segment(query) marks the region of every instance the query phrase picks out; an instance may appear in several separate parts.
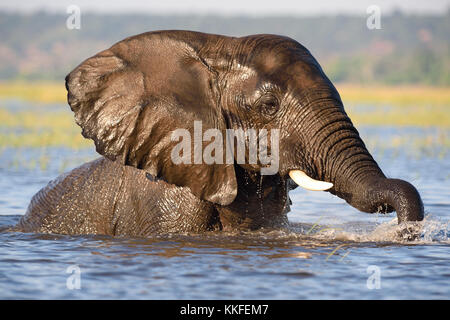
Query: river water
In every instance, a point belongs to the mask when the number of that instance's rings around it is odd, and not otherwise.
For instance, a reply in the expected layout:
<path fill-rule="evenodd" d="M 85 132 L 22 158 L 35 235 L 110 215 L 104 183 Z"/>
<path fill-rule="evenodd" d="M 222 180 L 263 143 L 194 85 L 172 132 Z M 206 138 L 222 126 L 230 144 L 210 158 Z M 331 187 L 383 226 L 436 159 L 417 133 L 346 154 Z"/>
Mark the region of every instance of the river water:
<path fill-rule="evenodd" d="M 441 143 L 450 133 L 448 129 L 420 128 L 360 127 L 360 133 L 387 176 L 405 179 L 414 184 L 421 194 L 425 205 L 426 217 L 420 237 L 413 241 L 405 241 L 398 236 L 395 213 L 387 215 L 362 213 L 348 206 L 344 201 L 324 192 L 310 192 L 298 188 L 290 193 L 293 203 L 289 217 L 292 224 L 291 229 L 228 233 L 212 232 L 194 235 L 167 235 L 148 238 L 118 238 L 103 236 L 78 236 L 27 234 L 6 231 L 7 227 L 15 224 L 24 212 L 32 195 L 57 175 L 98 156 L 90 149 L 73 150 L 62 148 L 2 148 L 0 159 L 0 299 L 446 299 L 450 298 L 450 240 L 449 236 L 450 200 L 450 149 Z M 39 159 L 34 166 L 27 165 L 33 159 Z"/>

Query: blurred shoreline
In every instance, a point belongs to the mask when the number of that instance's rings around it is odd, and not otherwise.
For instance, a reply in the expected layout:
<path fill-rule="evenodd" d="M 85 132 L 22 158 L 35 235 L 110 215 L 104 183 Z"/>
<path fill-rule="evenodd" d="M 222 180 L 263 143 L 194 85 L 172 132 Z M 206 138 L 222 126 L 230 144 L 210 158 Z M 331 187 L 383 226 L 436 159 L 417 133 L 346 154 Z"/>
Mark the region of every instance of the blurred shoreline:
<path fill-rule="evenodd" d="M 73 149 L 77 149 L 94 146 L 92 141 L 82 138 L 81 130 L 76 124 L 66 100 L 66 90 L 63 81 L 57 82 L 14 82 L 0 82 L 0 148 L 11 147 L 47 147 L 64 146 Z M 336 87 L 340 94 L 347 113 L 357 128 L 365 126 L 405 128 L 410 127 L 427 129 L 432 129 L 433 133 L 423 141 L 422 145 L 441 145 L 446 151 L 450 143 L 449 139 L 450 125 L 450 87 L 433 87 L 416 85 L 412 86 L 365 85 L 337 83 Z M 393 142 L 398 143 L 398 139 Z"/>
<path fill-rule="evenodd" d="M 450 87 L 446 86 L 404 85 L 394 85 L 378 84 L 364 85 L 352 83 L 336 83 L 333 85 L 338 89 L 344 104 L 366 104 L 402 106 L 446 105 L 450 107 Z M 15 99 L 37 103 L 66 103 L 66 91 L 63 80 L 59 81 L 0 81 L 0 99 Z"/>
<path fill-rule="evenodd" d="M 388 13 L 382 13 L 380 30 L 367 27 L 367 17 L 365 9 L 360 16 L 345 15 L 300 17 L 292 16 L 275 16 L 259 17 L 232 16 L 228 17 L 209 15 L 204 16 L 188 14 L 183 15 L 113 14 L 81 12 L 80 18 L 81 24 L 79 29 L 72 29 L 67 26 L 69 15 L 64 13 L 35 12 L 28 14 L 0 11 L 0 28 L 1 32 L 0 53 L 0 81 L 62 81 L 66 74 L 85 59 L 127 37 L 145 32 L 159 30 L 188 30 L 233 36 L 241 36 L 266 33 L 287 36 L 297 41 L 308 49 L 320 64 L 327 75 L 333 83 L 400 85 L 450 86 L 450 73 L 449 30 L 450 11 L 437 15 L 406 14 L 399 11 Z"/>

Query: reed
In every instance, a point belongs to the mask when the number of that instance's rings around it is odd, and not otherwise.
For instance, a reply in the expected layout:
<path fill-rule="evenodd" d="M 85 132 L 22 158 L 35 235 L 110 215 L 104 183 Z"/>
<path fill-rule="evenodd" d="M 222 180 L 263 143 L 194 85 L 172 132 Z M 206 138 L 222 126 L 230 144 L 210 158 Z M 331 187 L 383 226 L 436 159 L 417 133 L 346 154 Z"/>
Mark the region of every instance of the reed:
<path fill-rule="evenodd" d="M 18 99 L 26 101 L 41 103 L 66 103 L 67 99 L 67 93 L 63 82 L 19 82 L 15 81 L 13 82 L 0 82 L 0 99 Z"/>
<path fill-rule="evenodd" d="M 93 142 L 82 137 L 81 132 L 81 128 L 76 125 L 71 112 L 48 112 L 44 110 L 35 109 L 31 110 L 16 112 L 0 109 L 0 139 L 0 146 L 5 147 L 35 147 L 37 148 L 62 146 L 77 149 L 93 146 Z"/>
<path fill-rule="evenodd" d="M 450 105 L 450 87 L 440 87 L 418 86 L 409 85 L 409 86 L 366 85 L 352 84 L 336 84 L 336 87 L 339 91 L 344 104 L 366 103 L 375 104 L 386 104 L 399 106 Z M 19 99 L 33 102 L 46 103 L 66 103 L 67 99 L 66 97 L 67 93 L 63 81 L 59 82 L 16 82 L 0 82 L 0 98 Z"/>
<path fill-rule="evenodd" d="M 433 105 L 450 106 L 450 87 L 407 86 L 396 86 L 374 85 L 366 86 L 354 84 L 337 84 L 336 86 L 341 96 L 342 101 L 346 104 L 358 104 L 362 103 L 380 105 L 403 106 L 428 106 Z"/>
<path fill-rule="evenodd" d="M 0 83 L 0 98 L 22 99 L 30 102 L 25 110 L 17 111 L 10 109 L 2 108 L 6 101 L 0 102 L 0 150 L 9 147 L 34 147 L 39 148 L 57 146 L 63 146 L 75 149 L 93 147 L 93 142 L 82 137 L 81 130 L 75 123 L 73 116 L 66 104 L 66 92 L 63 84 L 51 83 L 31 83 L 15 82 L 13 83 Z M 341 84 L 337 87 L 340 92 L 346 110 L 356 127 L 367 125 L 386 126 L 397 126 L 436 127 L 442 128 L 446 136 L 450 127 L 450 88 L 412 87 L 392 87 L 380 86 L 368 87 L 346 84 Z M 61 111 L 54 111 L 55 107 L 49 108 L 44 107 L 52 103 L 61 104 Z M 448 138 L 438 140 L 445 149 L 449 148 Z M 426 141 L 422 141 L 420 145 L 427 145 Z M 435 140 L 430 144 L 435 144 Z"/>
<path fill-rule="evenodd" d="M 369 110 L 357 105 L 350 105 L 345 108 L 352 121 L 356 126 L 366 125 L 387 126 L 404 127 L 404 126 L 427 127 L 450 127 L 450 105 L 446 106 L 440 105 L 418 106 L 412 107 L 380 107 Z"/>

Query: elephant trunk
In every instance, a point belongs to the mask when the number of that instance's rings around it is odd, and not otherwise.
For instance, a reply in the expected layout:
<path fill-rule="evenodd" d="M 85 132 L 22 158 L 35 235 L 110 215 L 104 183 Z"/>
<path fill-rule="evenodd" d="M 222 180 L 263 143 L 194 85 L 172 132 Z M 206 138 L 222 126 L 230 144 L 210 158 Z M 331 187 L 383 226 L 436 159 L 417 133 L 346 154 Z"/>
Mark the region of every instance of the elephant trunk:
<path fill-rule="evenodd" d="M 334 185 L 330 192 L 331 192 L 346 200 L 349 204 L 361 211 L 370 213 L 381 212 L 389 212 L 396 211 L 399 223 L 406 221 L 419 221 L 423 220 L 424 214 L 424 208 L 420 195 L 414 186 L 403 180 L 387 178 L 367 150 L 359 137 L 349 139 L 354 141 L 351 148 L 347 149 L 343 146 L 337 150 L 342 149 L 340 155 L 343 159 L 333 164 L 332 176 L 330 178 Z"/>
<path fill-rule="evenodd" d="M 344 199 L 351 205 L 361 211 L 370 213 L 379 212 L 389 212 L 396 211 L 399 223 L 406 221 L 422 221 L 424 216 L 424 210 L 421 198 L 416 188 L 406 181 L 386 178 L 376 162 L 366 148 L 356 129 L 343 110 L 341 102 L 334 100 L 332 104 L 330 100 L 326 105 L 317 109 L 330 114 L 327 124 L 321 123 L 321 127 L 310 141 L 313 151 L 316 155 L 314 166 L 319 180 L 333 183 L 333 187 L 328 191 Z"/>
<path fill-rule="evenodd" d="M 369 179 L 364 183 L 356 185 L 354 191 L 343 193 L 337 192 L 350 204 L 361 211 L 370 213 L 379 212 L 390 212 L 394 210 L 397 212 L 398 223 L 409 221 L 421 221 L 424 217 L 424 207 L 420 196 L 416 188 L 409 183 L 405 181 L 397 179 L 391 179 L 379 176 Z"/>

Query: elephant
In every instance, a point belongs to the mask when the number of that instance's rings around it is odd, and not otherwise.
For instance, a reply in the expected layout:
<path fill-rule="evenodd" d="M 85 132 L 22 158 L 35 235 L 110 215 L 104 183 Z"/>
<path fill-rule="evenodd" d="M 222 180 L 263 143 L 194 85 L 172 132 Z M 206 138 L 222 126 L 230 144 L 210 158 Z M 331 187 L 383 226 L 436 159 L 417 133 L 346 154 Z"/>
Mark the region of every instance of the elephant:
<path fill-rule="evenodd" d="M 180 30 L 149 32 L 127 38 L 85 60 L 66 76 L 67 100 L 84 137 L 93 140 L 101 157 L 61 175 L 34 195 L 25 214 L 17 224 L 18 231 L 69 234 L 99 234 L 115 236 L 147 236 L 166 233 L 200 233 L 208 231 L 254 230 L 264 228 L 283 228 L 289 225 L 287 215 L 292 204 L 288 193 L 299 185 L 308 189 L 328 192 L 341 198 L 359 210 L 367 213 L 396 211 L 399 224 L 424 220 L 423 202 L 416 188 L 406 181 L 386 177 L 368 150 L 344 109 L 340 95 L 309 50 L 290 37 L 268 34 L 235 37 Z M 210 130 L 225 134 L 230 130 L 278 132 L 278 139 L 266 143 L 272 152 L 278 144 L 277 170 L 269 174 L 262 172 L 270 166 L 260 160 L 248 161 L 250 144 L 245 146 L 244 161 L 237 162 L 237 147 L 231 151 L 231 161 L 224 162 L 186 161 L 175 163 L 172 154 L 181 141 L 173 138 L 173 132 L 179 129 L 195 136 L 196 122 L 201 124 L 201 133 Z M 183 156 L 195 156 L 195 148 L 183 150 Z M 200 147 L 206 148 L 213 138 L 200 141 Z"/>

